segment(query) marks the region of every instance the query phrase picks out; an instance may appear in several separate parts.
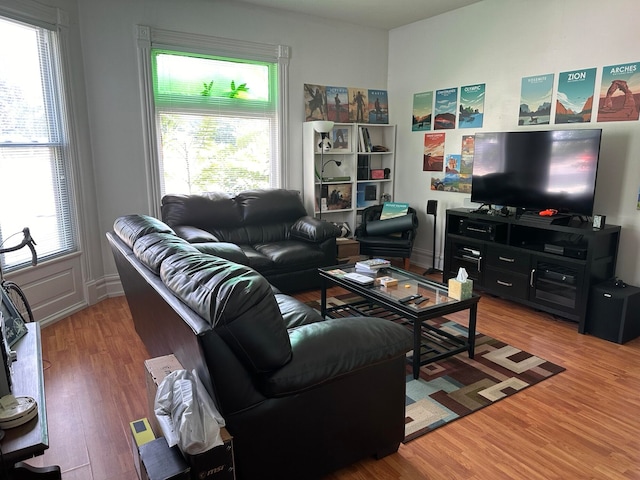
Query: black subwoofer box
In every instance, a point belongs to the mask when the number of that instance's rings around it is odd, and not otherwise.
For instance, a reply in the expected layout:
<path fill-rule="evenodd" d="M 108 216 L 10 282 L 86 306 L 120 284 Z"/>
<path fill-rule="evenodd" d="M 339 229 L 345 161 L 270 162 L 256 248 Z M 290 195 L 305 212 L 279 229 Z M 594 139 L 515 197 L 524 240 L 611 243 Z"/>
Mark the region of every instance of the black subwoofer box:
<path fill-rule="evenodd" d="M 628 285 L 624 287 L 616 286 L 613 280 L 592 286 L 588 304 L 585 327 L 585 332 L 606 340 L 621 344 L 640 336 L 640 288 Z"/>

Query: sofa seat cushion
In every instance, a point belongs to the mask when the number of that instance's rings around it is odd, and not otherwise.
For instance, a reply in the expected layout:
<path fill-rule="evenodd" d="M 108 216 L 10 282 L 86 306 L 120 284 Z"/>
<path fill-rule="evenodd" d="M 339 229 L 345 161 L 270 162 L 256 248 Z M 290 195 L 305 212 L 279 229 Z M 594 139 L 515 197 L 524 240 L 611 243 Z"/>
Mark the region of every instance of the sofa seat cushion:
<path fill-rule="evenodd" d="M 259 387 L 266 397 L 277 397 L 295 394 L 320 385 L 330 379 L 334 379 L 343 375 L 351 375 L 361 369 L 404 355 L 412 346 L 412 336 L 411 331 L 400 325 L 378 317 L 349 317 L 329 320 L 303 325 L 290 331 L 290 337 L 294 360 L 276 371 L 260 376 Z"/>
<path fill-rule="evenodd" d="M 324 252 L 316 248 L 310 248 L 309 243 L 302 241 L 290 240 L 286 241 L 258 244 L 254 245 L 255 250 L 271 261 L 274 268 L 281 269 L 285 269 L 293 265 L 300 270 L 311 267 L 316 267 L 323 264 L 325 257 Z"/>
<path fill-rule="evenodd" d="M 208 255 L 212 255 L 229 260 L 230 261 L 244 265 L 250 265 L 250 261 L 243 251 L 239 246 L 232 243 L 224 242 L 206 242 L 193 244 L 193 245 L 197 250 Z"/>
<path fill-rule="evenodd" d="M 161 265 L 160 276 L 165 285 L 180 299 L 203 318 L 210 323 L 215 331 L 249 370 L 259 374 L 283 367 L 291 358 L 291 348 L 287 330 L 269 282 L 252 268 L 216 257 L 200 253 L 182 252 L 168 257 Z"/>

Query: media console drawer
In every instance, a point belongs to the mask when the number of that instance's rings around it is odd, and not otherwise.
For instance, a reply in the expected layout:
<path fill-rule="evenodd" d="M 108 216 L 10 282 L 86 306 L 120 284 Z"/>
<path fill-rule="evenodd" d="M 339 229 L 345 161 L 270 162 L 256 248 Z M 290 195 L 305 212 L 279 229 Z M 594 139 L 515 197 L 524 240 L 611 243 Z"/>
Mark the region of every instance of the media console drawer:
<path fill-rule="evenodd" d="M 497 295 L 527 300 L 529 284 L 529 276 L 509 271 L 491 268 L 486 269 L 484 277 L 484 284 L 486 288 Z"/>
<path fill-rule="evenodd" d="M 490 245 L 487 249 L 487 264 L 494 266 L 497 268 L 502 268 L 527 275 L 530 271 L 530 254 L 526 252 L 512 250 L 503 246 L 498 246 Z"/>

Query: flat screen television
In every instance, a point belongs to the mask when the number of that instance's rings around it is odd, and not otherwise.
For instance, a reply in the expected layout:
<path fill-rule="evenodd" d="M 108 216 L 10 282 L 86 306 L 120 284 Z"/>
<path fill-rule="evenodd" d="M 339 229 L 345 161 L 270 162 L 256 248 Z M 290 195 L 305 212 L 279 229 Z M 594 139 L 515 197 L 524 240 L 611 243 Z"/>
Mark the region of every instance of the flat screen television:
<path fill-rule="evenodd" d="M 602 129 L 574 129 L 563 130 L 504 132 L 480 132 L 475 135 L 471 200 L 477 203 L 521 208 L 527 210 L 555 209 L 563 213 L 592 216 Z"/>

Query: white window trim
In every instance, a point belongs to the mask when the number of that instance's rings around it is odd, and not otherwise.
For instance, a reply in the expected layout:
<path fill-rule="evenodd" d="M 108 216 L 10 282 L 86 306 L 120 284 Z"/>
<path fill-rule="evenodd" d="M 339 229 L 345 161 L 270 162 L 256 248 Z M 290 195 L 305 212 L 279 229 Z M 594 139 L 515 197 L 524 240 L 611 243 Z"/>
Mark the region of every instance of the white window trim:
<path fill-rule="evenodd" d="M 78 168 L 78 140 L 79 136 L 77 123 L 74 115 L 69 113 L 74 111 L 74 106 L 71 98 L 72 86 L 70 78 L 71 68 L 69 58 L 69 26 L 70 22 L 68 13 L 62 9 L 45 5 L 29 0 L 4 0 L 0 6 L 0 15 L 21 22 L 57 32 L 58 38 L 59 72 L 63 95 L 60 107 L 63 111 L 63 126 L 66 138 L 65 153 L 68 161 L 67 174 L 70 178 L 68 188 L 70 215 L 76 241 L 76 251 L 65 254 L 60 258 L 83 251 L 83 245 L 84 233 L 78 224 L 79 218 L 78 203 L 77 198 L 82 204 L 82 192 L 78 191 L 75 179 Z M 92 278 L 91 262 L 83 255 L 82 267 L 85 274 Z"/>
<path fill-rule="evenodd" d="M 182 48 L 199 53 L 209 54 L 213 52 L 217 55 L 243 58 L 278 63 L 278 93 L 277 116 L 279 126 L 277 150 L 280 158 L 278 176 L 286 189 L 289 154 L 287 129 L 288 123 L 288 71 L 290 52 L 289 46 L 257 43 L 196 34 L 184 33 L 154 28 L 142 25 L 136 25 L 136 36 L 138 47 L 139 84 L 141 94 L 144 135 L 144 147 L 146 163 L 148 211 L 150 215 L 160 218 L 161 188 L 161 176 L 158 146 L 159 140 L 156 129 L 156 115 L 153 97 L 151 57 L 151 48 L 178 49 Z"/>

